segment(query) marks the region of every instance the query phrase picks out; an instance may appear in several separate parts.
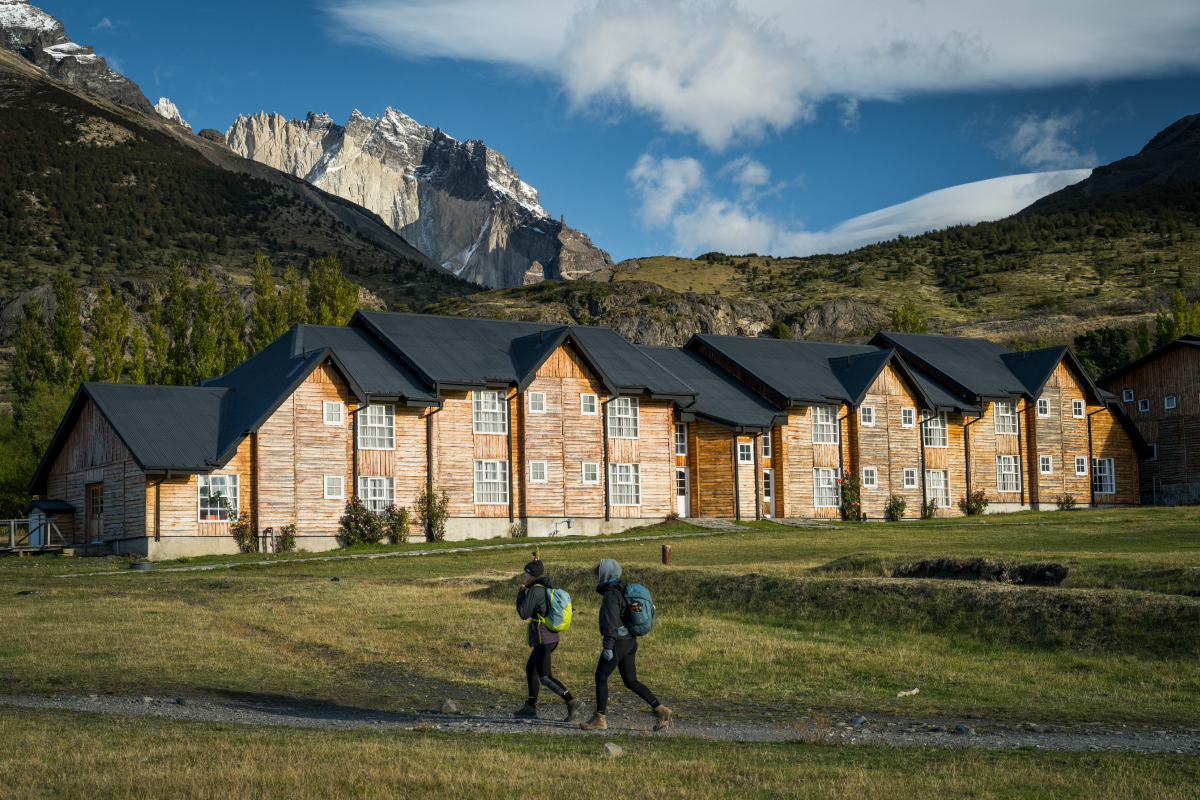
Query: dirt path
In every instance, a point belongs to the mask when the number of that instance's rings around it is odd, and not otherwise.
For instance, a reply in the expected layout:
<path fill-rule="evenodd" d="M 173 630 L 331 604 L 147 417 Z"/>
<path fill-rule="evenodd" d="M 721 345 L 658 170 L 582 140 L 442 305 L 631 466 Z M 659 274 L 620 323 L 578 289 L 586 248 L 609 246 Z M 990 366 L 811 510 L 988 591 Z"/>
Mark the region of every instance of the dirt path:
<path fill-rule="evenodd" d="M 1125 727 L 1109 723 L 1081 723 L 1043 726 L 1013 725 L 978 719 L 896 719 L 874 716 L 846 718 L 830 717 L 817 722 L 817 716 L 807 716 L 788 724 L 688 719 L 682 712 L 668 731 L 656 734 L 651 731 L 653 719 L 643 706 L 624 701 L 610 709 L 608 731 L 589 735 L 564 722 L 565 710 L 560 704 L 540 707 L 540 720 L 515 720 L 507 709 L 461 714 L 424 712 L 400 713 L 341 706 L 154 697 L 15 695 L 0 697 L 0 706 L 58 709 L 128 716 L 152 716 L 177 720 L 334 729 L 365 728 L 384 730 L 435 730 L 455 732 L 520 733 L 583 735 L 678 736 L 730 741 L 761 742 L 812 740 L 820 736 L 829 741 L 847 744 L 877 744 L 996 748 L 1032 747 L 1043 750 L 1133 752 L 1165 752 L 1200 755 L 1200 728 L 1163 730 L 1144 726 Z"/>

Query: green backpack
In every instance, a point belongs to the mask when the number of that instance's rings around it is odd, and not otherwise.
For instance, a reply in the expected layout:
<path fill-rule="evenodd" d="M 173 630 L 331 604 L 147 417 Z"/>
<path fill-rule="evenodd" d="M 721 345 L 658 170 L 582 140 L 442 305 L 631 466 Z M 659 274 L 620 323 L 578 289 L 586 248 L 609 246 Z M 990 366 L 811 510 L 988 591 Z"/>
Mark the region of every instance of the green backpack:
<path fill-rule="evenodd" d="M 571 597 L 565 590 L 546 587 L 548 612 L 544 617 L 540 616 L 536 618 L 550 631 L 559 632 L 567 631 L 571 625 L 573 609 Z"/>

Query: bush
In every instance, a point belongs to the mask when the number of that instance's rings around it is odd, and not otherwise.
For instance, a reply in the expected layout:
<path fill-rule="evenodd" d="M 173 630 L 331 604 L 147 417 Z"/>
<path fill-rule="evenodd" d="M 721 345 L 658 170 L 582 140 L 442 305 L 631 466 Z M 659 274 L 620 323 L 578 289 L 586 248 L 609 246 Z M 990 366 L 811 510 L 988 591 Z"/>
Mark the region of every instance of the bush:
<path fill-rule="evenodd" d="M 1066 511 L 1075 509 L 1077 503 L 1073 495 L 1067 494 L 1057 498 L 1056 503 L 1059 510 Z"/>
<path fill-rule="evenodd" d="M 426 523 L 426 535 L 427 541 L 443 541 L 445 537 L 445 527 L 448 516 L 449 497 L 445 491 L 438 492 L 432 488 L 418 494 L 414 504 L 416 512 Z"/>
<path fill-rule="evenodd" d="M 257 552 L 259 548 L 257 532 L 252 528 L 251 517 L 248 513 L 240 513 L 232 518 L 230 529 L 233 537 L 241 553 L 252 553 Z"/>
<path fill-rule="evenodd" d="M 839 483 L 841 484 L 841 496 L 842 500 L 841 507 L 844 519 L 851 521 L 862 521 L 861 494 L 861 482 L 858 476 L 848 471 L 844 471 Z"/>
<path fill-rule="evenodd" d="M 787 324 L 781 319 L 776 319 L 772 324 L 770 330 L 771 335 L 776 339 L 789 340 L 793 338 L 791 331 Z"/>
<path fill-rule="evenodd" d="M 383 511 L 381 521 L 388 541 L 392 544 L 402 544 L 408 541 L 410 529 L 408 512 L 406 508 L 398 508 L 391 504 Z"/>
<path fill-rule="evenodd" d="M 936 515 L 937 507 L 936 502 L 932 501 L 922 503 L 922 508 L 921 515 L 922 519 L 933 519 Z"/>
<path fill-rule="evenodd" d="M 340 538 L 344 546 L 351 546 L 361 544 L 376 544 L 384 538 L 384 529 L 380 516 L 368 508 L 358 496 L 352 496 L 347 502 L 344 514 L 339 523 Z"/>
<path fill-rule="evenodd" d="M 280 527 L 276 534 L 275 543 L 275 550 L 277 553 L 288 552 L 294 552 L 296 548 L 296 524 L 293 523 Z"/>
<path fill-rule="evenodd" d="M 890 521 L 899 521 L 903 518 L 907 505 L 906 501 L 897 495 L 892 495 L 887 504 L 886 509 L 886 518 Z"/>
<path fill-rule="evenodd" d="M 989 502 L 983 490 L 979 490 L 971 493 L 961 500 L 959 504 L 963 512 L 969 516 L 974 516 L 983 514 L 989 504 Z"/>

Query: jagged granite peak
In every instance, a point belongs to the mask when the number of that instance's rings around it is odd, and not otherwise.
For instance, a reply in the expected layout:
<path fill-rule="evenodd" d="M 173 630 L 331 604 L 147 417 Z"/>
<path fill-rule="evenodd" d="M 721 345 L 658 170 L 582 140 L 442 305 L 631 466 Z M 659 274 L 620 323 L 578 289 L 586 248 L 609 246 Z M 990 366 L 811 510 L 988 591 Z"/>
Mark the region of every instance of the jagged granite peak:
<path fill-rule="evenodd" d="M 159 101 L 154 105 L 154 109 L 160 116 L 169 121 L 179 125 L 191 132 L 193 128 L 182 117 L 176 105 L 165 97 L 160 97 Z"/>
<path fill-rule="evenodd" d="M 488 287 L 514 286 L 549 278 L 578 278 L 613 261 L 583 233 L 567 227 L 544 212 L 536 189 L 522 181 L 503 155 L 478 140 L 459 141 L 437 128 L 422 125 L 398 110 L 387 108 L 381 116 L 368 117 L 355 110 L 343 127 L 326 114 L 309 112 L 303 121 L 263 112 L 238 118 L 225 134 L 228 145 L 237 153 L 296 176 L 379 214 L 394 230 L 427 255 L 461 277 Z"/>
<path fill-rule="evenodd" d="M 18 54 L 56 79 L 146 113 L 153 114 L 155 110 L 136 84 L 109 67 L 105 59 L 95 54 L 92 47 L 73 43 L 66 34 L 63 23 L 26 0 L 0 0 L 0 38 L 5 48 Z"/>

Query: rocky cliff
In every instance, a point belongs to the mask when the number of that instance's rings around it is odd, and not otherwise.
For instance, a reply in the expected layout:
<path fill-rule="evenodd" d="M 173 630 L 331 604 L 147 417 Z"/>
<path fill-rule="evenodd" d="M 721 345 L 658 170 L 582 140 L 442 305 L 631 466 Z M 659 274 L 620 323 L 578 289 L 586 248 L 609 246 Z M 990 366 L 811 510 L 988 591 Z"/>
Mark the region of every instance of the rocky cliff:
<path fill-rule="evenodd" d="M 277 114 L 240 115 L 224 136 L 229 146 L 237 153 L 296 176 L 379 214 L 394 230 L 427 255 L 461 277 L 487 287 L 519 286 L 548 278 L 572 279 L 613 263 L 586 235 L 550 218 L 540 205 L 537 191 L 520 179 L 503 155 L 475 140 L 462 142 L 390 108 L 381 117 L 369 118 L 355 111 L 346 126 L 337 125 L 328 115 L 309 113 L 305 120 L 288 120 Z"/>
<path fill-rule="evenodd" d="M 62 23 L 39 8 L 32 6 L 28 0 L 0 0 L 0 40 L 4 48 L 20 55 L 43 70 L 52 77 L 71 85 L 149 114 L 156 113 L 154 108 L 136 84 L 109 67 L 105 59 L 95 54 L 92 47 L 76 44 L 67 37 Z"/>
<path fill-rule="evenodd" d="M 162 117 L 168 121 L 179 125 L 192 132 L 191 126 L 182 117 L 176 105 L 165 97 L 160 97 L 159 101 L 154 106 L 154 110 Z"/>

